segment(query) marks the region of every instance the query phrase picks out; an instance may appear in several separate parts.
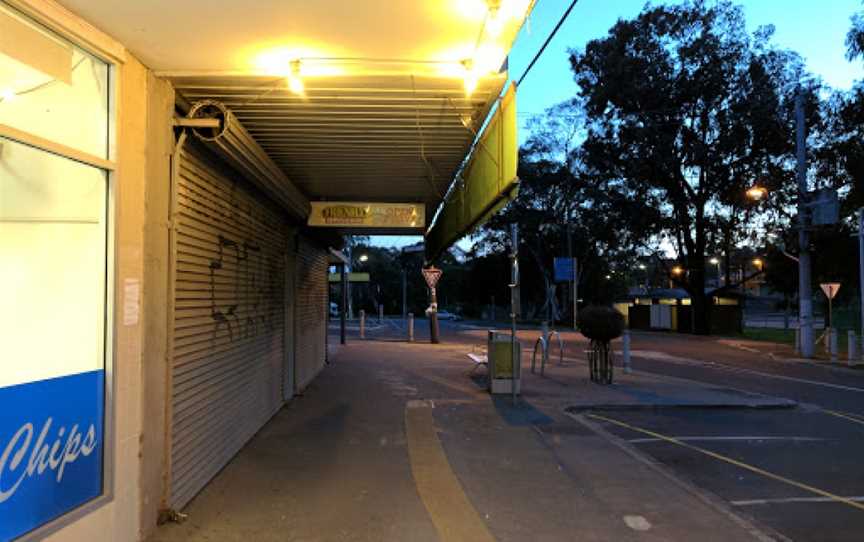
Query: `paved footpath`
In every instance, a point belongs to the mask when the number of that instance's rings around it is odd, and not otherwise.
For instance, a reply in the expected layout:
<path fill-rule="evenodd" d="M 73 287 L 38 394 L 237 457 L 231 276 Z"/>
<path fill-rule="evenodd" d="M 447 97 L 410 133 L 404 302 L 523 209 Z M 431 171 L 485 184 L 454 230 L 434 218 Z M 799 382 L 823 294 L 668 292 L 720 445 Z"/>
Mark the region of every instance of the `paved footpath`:
<path fill-rule="evenodd" d="M 790 401 L 678 379 L 635 372 L 607 388 L 588 383 L 584 362 L 549 366 L 545 378 L 530 374 L 530 356 L 523 360 L 525 395 L 515 406 L 508 397 L 492 398 L 482 388 L 482 376 L 468 376 L 472 364 L 466 355 L 473 338 L 463 338 L 462 342 L 437 345 L 388 341 L 352 341 L 331 357 L 331 363 L 305 393 L 279 412 L 204 491 L 184 511 L 189 517 L 184 523 L 163 525 L 150 541 L 289 541 L 293 540 L 354 541 L 560 541 L 723 541 L 776 539 L 770 531 L 742 518 L 718 499 L 687 484 L 582 413 L 584 409 L 674 408 L 696 404 L 704 408 L 787 409 Z"/>

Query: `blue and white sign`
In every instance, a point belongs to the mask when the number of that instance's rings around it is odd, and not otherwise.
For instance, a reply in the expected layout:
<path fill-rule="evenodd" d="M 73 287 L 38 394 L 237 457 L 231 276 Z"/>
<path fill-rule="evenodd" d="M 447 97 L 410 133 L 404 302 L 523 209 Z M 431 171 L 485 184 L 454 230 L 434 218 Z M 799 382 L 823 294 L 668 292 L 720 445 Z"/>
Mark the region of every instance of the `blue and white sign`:
<path fill-rule="evenodd" d="M 570 282 L 576 279 L 576 273 L 575 258 L 570 258 L 556 257 L 554 260 L 554 278 L 555 282 Z"/>
<path fill-rule="evenodd" d="M 93 371 L 63 377 L 0 388 L 0 541 L 12 540 L 102 494 L 103 419 L 104 371 Z"/>

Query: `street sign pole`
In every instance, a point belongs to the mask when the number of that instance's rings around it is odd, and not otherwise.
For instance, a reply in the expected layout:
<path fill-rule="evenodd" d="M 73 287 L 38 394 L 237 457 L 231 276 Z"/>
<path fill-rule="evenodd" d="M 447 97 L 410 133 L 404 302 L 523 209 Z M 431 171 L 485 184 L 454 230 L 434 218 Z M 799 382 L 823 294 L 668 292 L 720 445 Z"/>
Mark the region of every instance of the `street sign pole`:
<path fill-rule="evenodd" d="M 517 323 L 516 325 L 517 316 L 521 311 L 521 307 L 519 285 L 520 282 L 518 260 L 518 229 L 516 224 L 511 224 L 511 252 L 510 256 L 511 264 L 511 348 L 512 358 L 511 391 L 513 404 L 515 405 L 517 400 L 517 379 L 520 378 L 519 371 L 522 359 L 518 359 L 520 350 L 517 347 Z"/>
<path fill-rule="evenodd" d="M 431 296 L 430 307 L 426 310 L 430 323 L 430 342 L 434 344 L 440 343 L 439 334 L 439 328 L 437 302 L 437 295 L 436 286 L 442 274 L 441 270 L 434 267 L 430 267 L 422 270 L 422 274 L 430 290 Z"/>

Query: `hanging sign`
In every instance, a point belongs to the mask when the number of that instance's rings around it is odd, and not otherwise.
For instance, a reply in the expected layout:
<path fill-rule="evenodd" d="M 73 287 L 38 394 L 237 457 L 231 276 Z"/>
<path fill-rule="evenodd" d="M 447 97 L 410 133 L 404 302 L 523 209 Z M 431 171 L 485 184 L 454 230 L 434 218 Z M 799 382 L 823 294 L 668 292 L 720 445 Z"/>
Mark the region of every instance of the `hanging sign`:
<path fill-rule="evenodd" d="M 360 202 L 311 202 L 311 212 L 308 219 L 308 226 L 325 227 L 373 228 L 391 228 L 420 229 L 425 228 L 425 205 L 421 203 L 382 203 Z"/>
<path fill-rule="evenodd" d="M 821 289 L 829 300 L 833 299 L 836 295 L 840 289 L 841 283 L 835 283 L 824 283 L 820 284 Z"/>

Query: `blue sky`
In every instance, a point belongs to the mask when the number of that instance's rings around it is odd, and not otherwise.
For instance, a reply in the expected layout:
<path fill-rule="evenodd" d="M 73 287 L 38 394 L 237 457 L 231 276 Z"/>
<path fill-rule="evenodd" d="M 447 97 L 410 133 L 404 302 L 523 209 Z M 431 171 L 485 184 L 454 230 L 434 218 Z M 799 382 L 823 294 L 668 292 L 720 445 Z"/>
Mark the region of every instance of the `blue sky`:
<path fill-rule="evenodd" d="M 845 37 L 851 25 L 850 16 L 864 8 L 863 0 L 740 0 L 736 3 L 744 6 L 748 28 L 751 32 L 762 25 L 773 24 L 776 30 L 773 41 L 779 46 L 797 51 L 804 57 L 810 71 L 821 77 L 826 84 L 836 88 L 849 89 L 856 80 L 864 79 L 864 63 L 845 61 Z M 574 95 L 576 90 L 569 67 L 568 48 L 583 48 L 590 40 L 605 36 L 612 25 L 620 18 L 634 18 L 646 4 L 643 0 L 580 0 L 558 33 L 518 90 L 517 101 L 520 123 L 524 123 L 530 115 L 542 113 L 545 109 Z M 570 0 L 538 0 L 532 15 L 517 39 L 510 57 L 510 73 L 515 79 L 521 75 L 569 5 Z M 372 243 L 387 246 L 399 246 L 418 241 L 417 237 L 399 236 L 395 237 L 373 237 Z M 520 141 L 524 141 L 527 135 L 526 130 L 520 130 Z M 654 5 L 673 3 L 654 1 Z M 460 245 L 467 247 L 470 243 L 463 241 Z"/>

